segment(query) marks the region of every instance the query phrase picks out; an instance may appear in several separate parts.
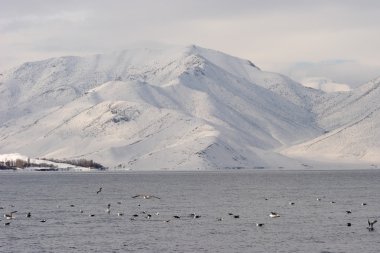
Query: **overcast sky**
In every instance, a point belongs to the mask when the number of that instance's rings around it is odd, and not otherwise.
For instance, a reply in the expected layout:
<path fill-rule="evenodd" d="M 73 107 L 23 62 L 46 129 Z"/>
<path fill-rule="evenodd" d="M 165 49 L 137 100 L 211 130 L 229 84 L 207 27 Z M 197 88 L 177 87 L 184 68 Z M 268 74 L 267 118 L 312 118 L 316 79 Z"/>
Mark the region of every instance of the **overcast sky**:
<path fill-rule="evenodd" d="M 307 76 L 324 76 L 356 86 L 380 75 L 380 1 L 375 0 L 252 0 L 75 0 L 0 0 L 0 71 L 23 62 L 65 55 L 82 55 L 106 52 L 148 45 L 153 42 L 181 45 L 196 44 L 204 47 L 219 50 L 243 58 L 249 59 L 262 69 L 282 73 L 299 80 Z"/>

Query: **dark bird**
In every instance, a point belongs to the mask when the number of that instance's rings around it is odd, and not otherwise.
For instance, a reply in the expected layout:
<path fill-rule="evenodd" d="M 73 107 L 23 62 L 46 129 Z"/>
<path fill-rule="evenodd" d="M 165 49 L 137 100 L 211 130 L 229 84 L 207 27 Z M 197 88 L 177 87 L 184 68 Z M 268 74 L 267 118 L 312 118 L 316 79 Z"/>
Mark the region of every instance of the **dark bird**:
<path fill-rule="evenodd" d="M 94 217 L 96 215 L 94 214 L 89 214 L 89 217 Z"/>
<path fill-rule="evenodd" d="M 232 216 L 234 214 L 232 213 L 228 213 L 228 215 Z"/>
<path fill-rule="evenodd" d="M 138 217 L 139 215 L 138 214 L 134 214 L 133 217 Z"/>
<path fill-rule="evenodd" d="M 374 225 L 377 221 L 378 220 L 370 221 L 368 218 L 368 225 L 370 225 L 366 228 L 370 231 L 373 231 L 374 229 L 373 225 L 374 227 Z"/>
<path fill-rule="evenodd" d="M 75 207 L 75 205 L 71 204 L 70 207 Z"/>
<path fill-rule="evenodd" d="M 351 214 L 353 212 L 350 210 L 344 211 L 348 214 Z"/>
<path fill-rule="evenodd" d="M 8 226 L 10 225 L 10 222 L 8 222 L 3 225 Z"/>
<path fill-rule="evenodd" d="M 237 219 L 240 218 L 240 217 L 241 216 L 237 215 L 232 216 Z"/>
<path fill-rule="evenodd" d="M 347 226 L 351 227 L 349 226 L 353 225 L 351 223 L 347 223 Z"/>
<path fill-rule="evenodd" d="M 334 201 L 329 202 L 333 204 L 337 202 Z"/>
<path fill-rule="evenodd" d="M 39 221 L 42 223 L 45 223 L 47 221 L 44 219 Z"/>
<path fill-rule="evenodd" d="M 174 216 L 173 217 L 173 218 L 178 219 L 180 219 L 180 216 L 176 215 Z"/>
<path fill-rule="evenodd" d="M 119 216 L 123 216 L 123 213 L 118 212 L 117 215 Z"/>
<path fill-rule="evenodd" d="M 217 221 L 221 221 L 225 220 L 221 217 L 217 218 Z"/>
<path fill-rule="evenodd" d="M 30 218 L 31 217 L 31 213 L 29 211 L 26 215 L 27 218 Z"/>
<path fill-rule="evenodd" d="M 102 190 L 102 187 L 100 187 L 98 191 L 95 193 L 99 194 Z"/>
<path fill-rule="evenodd" d="M 295 203 L 293 202 L 289 202 L 289 205 L 295 205 Z"/>
<path fill-rule="evenodd" d="M 256 223 L 257 228 L 258 227 L 260 227 L 264 226 L 264 223 Z"/>
<path fill-rule="evenodd" d="M 367 203 L 363 203 L 360 205 L 365 206 L 367 205 Z"/>

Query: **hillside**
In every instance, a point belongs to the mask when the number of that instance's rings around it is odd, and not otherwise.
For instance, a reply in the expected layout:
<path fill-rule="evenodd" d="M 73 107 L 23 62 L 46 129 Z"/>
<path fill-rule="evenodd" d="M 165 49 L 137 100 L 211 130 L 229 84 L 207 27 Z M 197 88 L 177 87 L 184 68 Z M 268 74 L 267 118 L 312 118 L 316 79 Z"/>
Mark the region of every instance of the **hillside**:
<path fill-rule="evenodd" d="M 301 152 L 290 149 L 282 154 L 277 151 L 321 137 L 326 131 L 330 132 L 360 119 L 365 106 L 372 108 L 372 94 L 368 98 L 364 94 L 370 90 L 363 88 L 347 93 L 329 93 L 305 87 L 285 76 L 261 70 L 251 62 L 216 51 L 193 46 L 185 47 L 171 47 L 155 49 L 137 49 L 85 57 L 63 57 L 27 63 L 3 73 L 0 77 L 0 153 L 21 153 L 28 156 L 64 159 L 92 159 L 111 168 L 142 169 L 205 169 L 297 166 L 301 163 L 286 156 Z M 346 108 L 351 105 L 353 114 L 345 112 L 340 113 L 338 108 Z M 364 107 L 353 105 L 358 100 L 366 102 L 357 102 Z"/>

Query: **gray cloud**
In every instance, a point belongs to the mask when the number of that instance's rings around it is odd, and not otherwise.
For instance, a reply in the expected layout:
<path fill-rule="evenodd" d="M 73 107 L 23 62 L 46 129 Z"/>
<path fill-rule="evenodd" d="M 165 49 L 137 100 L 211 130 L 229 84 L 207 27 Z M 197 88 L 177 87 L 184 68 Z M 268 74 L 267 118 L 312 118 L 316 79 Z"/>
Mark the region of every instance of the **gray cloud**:
<path fill-rule="evenodd" d="M 132 1 L 116 0 L 106 1 L 96 0 L 68 1 L 18 0 L 1 0 L 0 15 L 0 70 L 22 62 L 54 56 L 65 55 L 98 53 L 123 49 L 142 41 L 154 41 L 175 44 L 198 44 L 202 46 L 219 50 L 244 58 L 248 58 L 263 69 L 282 72 L 295 77 L 316 73 L 343 82 L 354 84 L 366 81 L 380 74 L 380 51 L 377 47 L 380 43 L 380 1 L 372 0 L 321 0 L 317 1 L 293 0 L 288 1 L 278 0 L 258 1 L 234 0 L 183 0 L 179 1 L 163 0 L 146 0 Z M 352 59 L 351 63 L 337 62 L 333 66 L 320 63 L 330 59 Z M 301 62 L 312 62 L 312 66 L 306 67 L 296 63 Z M 348 75 L 344 72 L 356 73 L 356 77 Z"/>

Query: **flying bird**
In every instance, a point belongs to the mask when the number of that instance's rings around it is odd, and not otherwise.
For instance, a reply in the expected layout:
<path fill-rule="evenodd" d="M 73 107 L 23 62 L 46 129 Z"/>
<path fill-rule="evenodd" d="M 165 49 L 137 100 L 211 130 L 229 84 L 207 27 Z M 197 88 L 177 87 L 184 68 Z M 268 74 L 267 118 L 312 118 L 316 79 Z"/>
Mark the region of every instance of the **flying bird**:
<path fill-rule="evenodd" d="M 370 231 L 373 231 L 374 229 L 373 225 L 374 227 L 374 225 L 377 221 L 378 220 L 370 221 L 368 218 L 368 225 L 370 225 L 366 228 Z"/>
<path fill-rule="evenodd" d="M 17 211 L 13 211 L 7 214 L 4 214 L 4 217 L 9 220 L 12 219 L 16 218 L 12 215 L 15 213 L 17 213 Z"/>
<path fill-rule="evenodd" d="M 278 213 L 274 212 L 270 212 L 269 217 L 274 218 L 280 217 L 280 215 Z"/>
<path fill-rule="evenodd" d="M 159 199 L 161 198 L 153 195 L 138 194 L 134 196 L 132 196 L 132 198 L 136 198 L 140 197 L 144 199 L 152 199 L 154 198 Z"/>

